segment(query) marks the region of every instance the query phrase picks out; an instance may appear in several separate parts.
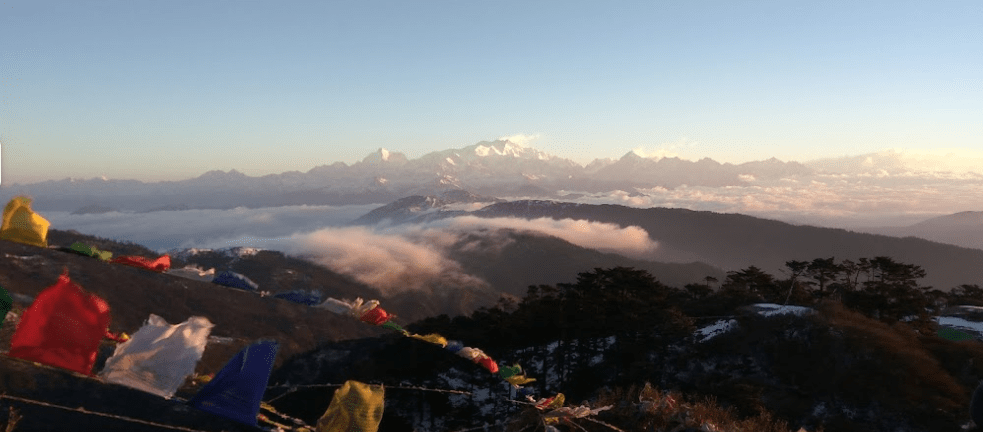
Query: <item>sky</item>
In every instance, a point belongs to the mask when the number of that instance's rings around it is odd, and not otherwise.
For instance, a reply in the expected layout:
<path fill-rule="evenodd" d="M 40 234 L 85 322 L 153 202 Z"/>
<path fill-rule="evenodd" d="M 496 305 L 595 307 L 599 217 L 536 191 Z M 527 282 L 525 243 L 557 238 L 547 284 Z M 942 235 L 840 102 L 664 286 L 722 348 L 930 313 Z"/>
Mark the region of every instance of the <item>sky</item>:
<path fill-rule="evenodd" d="M 983 3 L 976 1 L 757 2 L 402 1 L 0 1 L 0 182 L 23 183 L 50 179 L 106 177 L 149 181 L 189 179 L 212 169 L 235 169 L 252 176 L 311 168 L 339 161 L 351 164 L 382 147 L 411 157 L 506 136 L 551 154 L 585 164 L 596 158 L 617 158 L 632 150 L 644 155 L 674 155 L 736 163 L 771 158 L 800 161 L 885 150 L 983 149 Z"/>

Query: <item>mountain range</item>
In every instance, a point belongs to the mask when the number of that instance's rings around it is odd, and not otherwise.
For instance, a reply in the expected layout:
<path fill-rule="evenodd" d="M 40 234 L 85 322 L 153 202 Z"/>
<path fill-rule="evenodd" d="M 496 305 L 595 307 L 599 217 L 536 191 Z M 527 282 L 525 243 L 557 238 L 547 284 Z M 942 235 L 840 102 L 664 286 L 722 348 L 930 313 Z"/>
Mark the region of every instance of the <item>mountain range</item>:
<path fill-rule="evenodd" d="M 708 158 L 690 162 L 676 157 L 645 158 L 632 151 L 617 159 L 599 159 L 584 165 L 506 140 L 479 143 L 461 148 L 433 152 L 411 160 L 403 154 L 382 148 L 351 165 L 340 162 L 317 166 L 306 172 L 295 171 L 252 177 L 237 171 L 210 171 L 188 180 L 147 183 L 141 181 L 99 178 L 53 180 L 30 184 L 0 184 L 0 199 L 6 200 L 19 193 L 35 197 L 37 210 L 90 212 L 121 211 L 149 211 L 154 209 L 261 207 L 292 205 L 328 205 L 386 203 L 405 196 L 434 194 L 451 189 L 464 189 L 490 196 L 560 197 L 574 191 L 593 193 L 617 190 L 632 192 L 637 188 L 693 186 L 717 187 L 743 185 L 755 180 L 807 176 L 824 170 L 826 165 L 809 165 L 772 159 L 738 164 L 720 163 Z"/>

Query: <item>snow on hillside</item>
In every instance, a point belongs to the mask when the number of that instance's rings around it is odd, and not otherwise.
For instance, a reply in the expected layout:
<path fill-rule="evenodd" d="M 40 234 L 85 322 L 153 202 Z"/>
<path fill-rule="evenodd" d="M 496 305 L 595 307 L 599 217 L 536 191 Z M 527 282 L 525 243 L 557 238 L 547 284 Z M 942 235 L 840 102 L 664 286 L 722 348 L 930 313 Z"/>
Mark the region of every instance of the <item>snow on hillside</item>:
<path fill-rule="evenodd" d="M 754 307 L 758 308 L 758 313 L 764 316 L 771 316 L 781 314 L 788 314 L 790 313 L 798 315 L 802 315 L 809 312 L 813 312 L 813 309 L 806 307 L 791 305 L 782 305 L 767 303 L 754 304 Z"/>
<path fill-rule="evenodd" d="M 935 319 L 941 327 L 942 326 L 970 332 L 975 336 L 979 338 L 983 338 L 983 323 L 979 322 L 970 321 L 966 319 L 958 317 L 935 317 Z"/>
<path fill-rule="evenodd" d="M 770 303 L 760 303 L 746 307 L 746 310 L 751 311 L 759 315 L 768 317 L 777 315 L 788 314 L 803 315 L 803 314 L 815 312 L 814 309 L 806 307 L 793 305 L 781 305 Z M 726 333 L 734 329 L 738 326 L 738 322 L 734 319 L 728 319 L 724 320 L 719 320 L 712 324 L 697 330 L 693 335 L 699 338 L 698 343 L 705 342 L 720 334 Z"/>
<path fill-rule="evenodd" d="M 215 252 L 228 257 L 237 258 L 254 255 L 263 250 L 259 248 L 235 246 L 216 250 L 204 248 L 173 249 L 167 252 L 171 257 L 179 259 L 185 259 L 203 253 Z"/>
<path fill-rule="evenodd" d="M 700 343 L 705 342 L 720 334 L 726 333 L 733 329 L 738 325 L 736 320 L 732 319 L 728 320 L 720 320 L 706 327 L 700 328 L 694 334 L 702 338 L 698 341 Z"/>

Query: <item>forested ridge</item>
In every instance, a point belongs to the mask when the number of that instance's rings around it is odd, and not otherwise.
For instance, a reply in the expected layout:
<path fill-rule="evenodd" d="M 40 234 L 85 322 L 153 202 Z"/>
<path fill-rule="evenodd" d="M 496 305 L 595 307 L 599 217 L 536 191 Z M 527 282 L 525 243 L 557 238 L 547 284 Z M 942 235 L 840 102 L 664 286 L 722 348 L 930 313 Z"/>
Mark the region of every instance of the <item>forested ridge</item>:
<path fill-rule="evenodd" d="M 753 424 L 758 428 L 825 430 L 957 430 L 969 420 L 969 396 L 983 374 L 983 348 L 978 341 L 955 342 L 938 337 L 935 317 L 952 305 L 983 305 L 983 288 L 969 283 L 946 292 L 919 284 L 925 273 L 919 266 L 880 256 L 853 261 L 819 258 L 809 261 L 787 261 L 785 272 L 777 277 L 753 266 L 728 273 L 724 281 L 709 277 L 702 283 L 677 288 L 664 285 L 644 271 L 631 268 L 599 268 L 579 274 L 573 283 L 530 286 L 524 299 L 504 296 L 496 307 L 480 309 L 469 316 L 437 316 L 410 324 L 407 329 L 420 334 L 437 333 L 480 346 L 495 358 L 526 360 L 528 375 L 541 377 L 535 388 L 544 394 L 563 392 L 570 401 L 593 401 L 594 406 L 613 403 L 617 407 L 596 417 L 627 430 L 671 430 L 686 423 L 662 411 L 638 412 L 637 407 L 645 392 L 671 392 L 726 425 Z M 813 309 L 815 314 L 763 316 L 752 312 L 754 303 L 790 304 Z M 736 324 L 732 329 L 702 343 L 693 332 L 713 322 L 732 318 Z M 399 344 L 401 361 L 412 366 L 417 355 L 411 345 Z M 604 430 L 604 426 L 579 424 L 589 430 Z M 399 375 L 401 366 L 386 371 Z"/>

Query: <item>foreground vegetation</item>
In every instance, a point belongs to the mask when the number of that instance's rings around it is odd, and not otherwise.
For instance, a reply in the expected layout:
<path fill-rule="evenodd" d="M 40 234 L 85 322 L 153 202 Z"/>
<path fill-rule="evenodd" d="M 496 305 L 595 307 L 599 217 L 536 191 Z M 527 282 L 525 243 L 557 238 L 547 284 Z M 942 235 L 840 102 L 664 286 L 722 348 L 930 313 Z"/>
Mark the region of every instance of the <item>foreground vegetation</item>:
<path fill-rule="evenodd" d="M 679 289 L 665 286 L 645 272 L 629 268 L 598 269 L 580 274 L 575 283 L 532 286 L 523 300 L 503 298 L 496 307 L 479 310 L 469 317 L 432 317 L 409 326 L 412 331 L 441 333 L 451 338 L 472 341 L 502 355 L 534 346 L 545 360 L 543 368 L 553 367 L 562 385 L 544 384 L 540 388 L 543 392 L 564 391 L 570 400 L 591 400 L 594 407 L 612 403 L 621 408 L 599 414 L 597 418 L 627 430 L 675 430 L 668 416 L 652 417 L 638 411 L 639 394 L 658 392 L 655 388 L 675 389 L 694 401 L 717 400 L 697 407 L 725 430 L 788 430 L 787 424 L 812 430 L 956 430 L 968 421 L 969 395 L 983 376 L 983 346 L 976 341 L 955 342 L 939 338 L 933 316 L 952 304 L 981 304 L 983 291 L 976 285 L 962 285 L 947 293 L 917 284 L 924 273 L 918 266 L 900 263 L 884 256 L 855 262 L 830 259 L 789 262 L 782 280 L 753 267 L 729 273 L 725 281 L 708 280 Z M 744 305 L 785 302 L 814 309 L 814 314 L 765 317 L 747 311 Z M 729 318 L 739 325 L 704 343 L 694 343 L 693 334 L 698 327 Z M 600 366 L 582 359 L 604 357 Z M 657 385 L 644 391 L 638 386 L 649 381 Z M 555 341 L 555 353 L 542 348 Z M 613 336 L 613 345 L 600 342 Z"/>

